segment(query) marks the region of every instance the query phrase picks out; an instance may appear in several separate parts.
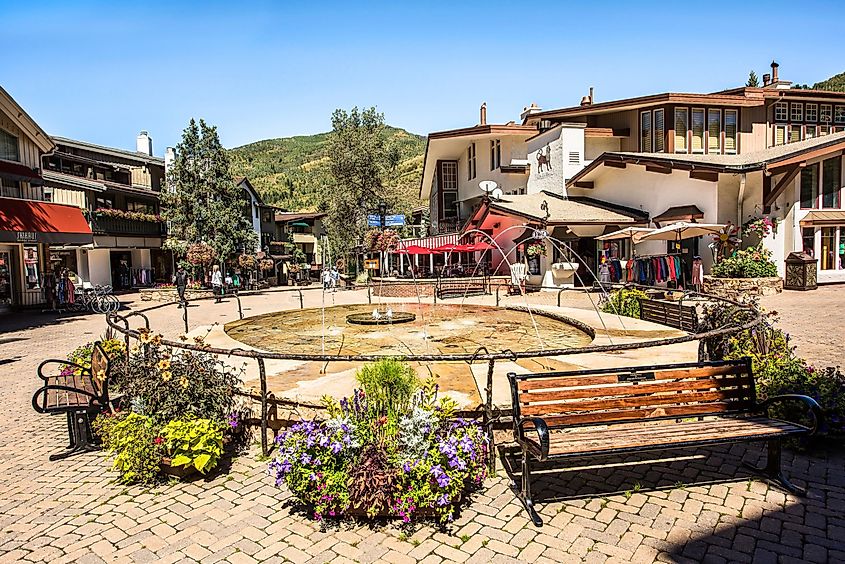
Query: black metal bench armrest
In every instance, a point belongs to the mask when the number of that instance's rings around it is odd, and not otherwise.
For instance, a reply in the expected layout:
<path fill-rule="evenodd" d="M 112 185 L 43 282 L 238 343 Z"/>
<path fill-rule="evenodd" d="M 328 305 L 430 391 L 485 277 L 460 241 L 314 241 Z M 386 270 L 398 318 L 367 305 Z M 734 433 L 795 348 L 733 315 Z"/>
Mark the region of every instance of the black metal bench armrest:
<path fill-rule="evenodd" d="M 58 364 L 80 369 L 85 375 L 90 369 L 76 363 L 67 360 L 53 359 L 49 359 L 40 363 L 37 369 L 37 375 L 46 382 L 50 378 L 58 376 L 58 374 L 46 375 L 43 374 L 43 369 L 46 365 L 53 364 Z"/>
<path fill-rule="evenodd" d="M 809 435 L 815 434 L 822 423 L 824 418 L 822 410 L 819 404 L 812 398 L 808 396 L 799 394 L 784 394 L 768 398 L 756 406 L 757 411 L 766 412 L 770 406 L 774 404 L 786 401 L 795 401 L 804 403 L 812 416 L 812 424 Z"/>
<path fill-rule="evenodd" d="M 542 461 L 546 460 L 548 457 L 550 445 L 549 444 L 549 431 L 546 423 L 541 417 L 528 417 L 518 420 L 517 425 L 518 432 L 520 440 L 524 435 L 524 424 L 528 422 L 532 423 L 538 435 L 540 450 L 540 455 L 539 459 Z"/>

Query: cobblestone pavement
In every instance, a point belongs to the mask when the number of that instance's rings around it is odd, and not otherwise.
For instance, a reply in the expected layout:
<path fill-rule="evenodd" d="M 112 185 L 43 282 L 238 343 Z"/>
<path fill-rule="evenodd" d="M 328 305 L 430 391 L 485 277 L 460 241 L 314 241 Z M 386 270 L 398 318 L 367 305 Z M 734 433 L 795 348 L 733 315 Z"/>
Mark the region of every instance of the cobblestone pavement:
<path fill-rule="evenodd" d="M 538 479 L 540 511 L 546 523 L 541 529 L 533 527 L 509 487 L 509 474 L 500 468 L 447 530 L 426 523 L 408 530 L 387 522 L 371 526 L 353 522 L 324 524 L 309 519 L 284 490 L 275 488 L 255 450 L 234 460 L 230 467 L 204 480 L 145 488 L 119 486 L 103 453 L 90 453 L 50 464 L 46 456 L 62 447 L 66 434 L 64 418 L 35 415 L 28 401 L 37 385 L 34 369 L 43 358 L 65 355 L 81 341 L 94 339 L 103 331 L 102 319 L 93 316 L 57 320 L 47 315 L 20 315 L 0 323 L 0 562 L 174 562 L 178 561 L 279 562 L 560 562 L 840 562 L 845 561 L 845 471 L 845 455 L 837 450 L 813 456 L 787 454 L 785 472 L 800 485 L 809 485 L 809 496 L 801 500 L 757 481 L 741 468 L 741 459 L 757 463 L 762 454 L 758 444 L 672 452 L 674 458 L 655 463 L 633 458 L 590 460 L 561 474 L 549 474 Z M 244 298 L 244 305 L 253 313 L 299 304 L 297 297 L 274 295 L 270 298 Z M 192 319 L 206 324 L 231 313 L 232 304 L 204 304 L 191 310 Z M 155 325 L 179 332 L 178 310 L 157 312 Z"/>

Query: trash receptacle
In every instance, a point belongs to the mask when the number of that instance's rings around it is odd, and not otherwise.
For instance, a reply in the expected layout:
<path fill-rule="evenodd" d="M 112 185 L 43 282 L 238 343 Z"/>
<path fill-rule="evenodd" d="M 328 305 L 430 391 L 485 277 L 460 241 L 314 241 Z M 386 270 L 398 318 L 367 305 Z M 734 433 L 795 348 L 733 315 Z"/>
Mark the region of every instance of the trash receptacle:
<path fill-rule="evenodd" d="M 785 262 L 785 272 L 784 289 L 793 290 L 812 290 L 817 288 L 817 259 L 803 252 L 793 252 L 786 257 Z"/>

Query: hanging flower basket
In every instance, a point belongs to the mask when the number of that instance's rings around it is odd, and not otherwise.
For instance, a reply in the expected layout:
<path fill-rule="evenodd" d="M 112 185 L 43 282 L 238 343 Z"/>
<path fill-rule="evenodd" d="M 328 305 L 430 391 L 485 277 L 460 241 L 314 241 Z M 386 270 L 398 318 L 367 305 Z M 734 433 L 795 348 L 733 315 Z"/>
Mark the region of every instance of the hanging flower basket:
<path fill-rule="evenodd" d="M 546 256 L 546 246 L 541 242 L 531 242 L 526 247 L 526 253 L 529 257 L 540 256 Z"/>

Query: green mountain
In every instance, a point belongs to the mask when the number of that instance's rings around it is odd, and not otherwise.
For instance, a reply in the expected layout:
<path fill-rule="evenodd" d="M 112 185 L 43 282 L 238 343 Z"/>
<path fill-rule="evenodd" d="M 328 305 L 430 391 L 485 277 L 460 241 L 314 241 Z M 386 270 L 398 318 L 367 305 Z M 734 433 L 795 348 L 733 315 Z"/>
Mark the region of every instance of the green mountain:
<path fill-rule="evenodd" d="M 845 72 L 836 75 L 824 81 L 815 83 L 813 89 L 825 90 L 830 91 L 845 92 Z"/>
<path fill-rule="evenodd" d="M 319 187 L 329 181 L 329 158 L 326 152 L 330 133 L 320 133 L 314 135 L 272 139 L 260 141 L 228 150 L 233 176 L 246 176 L 268 204 L 272 204 L 295 211 L 314 209 L 317 203 Z M 419 203 L 417 196 L 422 172 L 426 138 L 408 132 L 399 128 L 387 127 L 399 149 L 401 160 L 394 173 L 387 181 L 388 187 L 398 189 L 401 193 L 405 208 L 410 209 Z"/>

